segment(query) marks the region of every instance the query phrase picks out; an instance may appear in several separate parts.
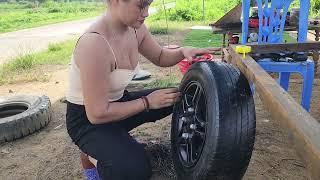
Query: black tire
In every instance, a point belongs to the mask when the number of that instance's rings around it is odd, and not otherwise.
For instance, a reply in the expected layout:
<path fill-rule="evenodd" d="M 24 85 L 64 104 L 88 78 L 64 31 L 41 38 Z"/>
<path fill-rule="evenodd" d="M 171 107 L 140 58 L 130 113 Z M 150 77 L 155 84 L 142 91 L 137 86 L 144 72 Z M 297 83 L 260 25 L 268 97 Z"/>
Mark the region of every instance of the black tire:
<path fill-rule="evenodd" d="M 234 180 L 241 179 L 245 173 L 249 163 L 252 154 L 255 138 L 256 119 L 254 102 L 248 81 L 242 73 L 236 68 L 230 64 L 219 62 L 200 62 L 192 65 L 188 71 L 184 76 L 180 85 L 180 90 L 182 94 L 182 100 L 175 104 L 172 118 L 171 137 L 171 144 L 174 166 L 179 180 L 198 180 L 227 179 Z M 194 93 L 191 97 L 189 92 Z"/>
<path fill-rule="evenodd" d="M 20 95 L 18 96 L 0 97 L 0 143 L 12 141 L 19 138 L 29 135 L 47 125 L 51 119 L 51 114 L 50 110 L 51 104 L 49 98 L 46 96 L 39 97 L 35 96 Z"/>

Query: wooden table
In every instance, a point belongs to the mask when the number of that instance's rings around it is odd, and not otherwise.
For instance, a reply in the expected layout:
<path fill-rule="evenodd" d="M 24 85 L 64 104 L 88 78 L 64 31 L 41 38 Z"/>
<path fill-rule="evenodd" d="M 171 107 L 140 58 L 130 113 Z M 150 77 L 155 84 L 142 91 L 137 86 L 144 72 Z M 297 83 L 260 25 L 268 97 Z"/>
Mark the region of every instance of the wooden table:
<path fill-rule="evenodd" d="M 215 26 L 212 24 L 210 24 L 212 31 L 213 34 L 222 34 L 223 36 L 222 48 L 226 47 L 226 34 L 229 32 L 233 33 L 238 34 L 242 33 L 242 29 L 241 24 L 239 24 L 231 26 L 225 26 L 223 27 L 219 26 Z M 319 55 L 319 51 L 314 51 L 313 50 L 312 55 L 315 65 L 315 74 L 316 74 L 320 73 L 319 60 L 320 59 Z M 315 41 L 319 41 L 320 37 L 320 24 L 316 25 L 309 25 L 308 29 L 311 31 L 314 31 L 314 33 L 312 33 L 315 37 Z M 298 31 L 298 27 L 296 26 L 285 26 L 284 32 L 285 31 Z M 249 28 L 249 32 L 258 32 L 258 28 Z M 224 52 L 222 52 L 222 58 L 224 58 Z"/>
<path fill-rule="evenodd" d="M 227 27 L 228 26 L 222 27 L 213 26 L 211 23 L 210 25 L 212 29 L 212 33 L 215 34 L 223 34 L 224 38 L 223 45 L 225 47 L 225 38 L 227 33 L 229 32 L 238 34 L 242 33 L 242 29 L 241 25 L 237 26 Z M 318 25 L 309 25 L 308 29 L 312 31 L 314 31 L 315 39 L 315 41 L 319 41 L 320 35 L 320 24 Z M 284 30 L 285 31 L 298 31 L 298 27 L 294 26 L 286 26 Z M 249 28 L 249 32 L 258 32 L 258 28 Z"/>

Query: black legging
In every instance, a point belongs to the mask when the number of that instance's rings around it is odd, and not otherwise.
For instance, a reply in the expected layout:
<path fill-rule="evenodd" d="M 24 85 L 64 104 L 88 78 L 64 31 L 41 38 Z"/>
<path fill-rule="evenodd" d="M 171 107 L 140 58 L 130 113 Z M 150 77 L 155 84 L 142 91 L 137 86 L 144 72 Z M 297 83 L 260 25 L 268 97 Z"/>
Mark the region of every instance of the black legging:
<path fill-rule="evenodd" d="M 148 180 L 151 176 L 151 167 L 143 146 L 134 140 L 128 133 L 132 129 L 146 122 L 154 122 L 167 116 L 172 113 L 172 106 L 156 110 L 151 110 L 148 112 L 143 112 L 123 120 L 116 122 L 97 125 L 91 124 L 88 119 L 83 105 L 79 105 L 68 102 L 67 105 L 67 110 L 66 121 L 68 133 L 75 144 L 79 147 L 81 151 L 96 159 L 98 172 L 100 177 L 105 180 Z M 155 90 L 151 89 L 152 90 L 147 90 L 132 92 L 125 91 L 124 96 L 118 101 L 121 102 L 128 101 L 140 98 L 141 96 L 145 96 Z"/>

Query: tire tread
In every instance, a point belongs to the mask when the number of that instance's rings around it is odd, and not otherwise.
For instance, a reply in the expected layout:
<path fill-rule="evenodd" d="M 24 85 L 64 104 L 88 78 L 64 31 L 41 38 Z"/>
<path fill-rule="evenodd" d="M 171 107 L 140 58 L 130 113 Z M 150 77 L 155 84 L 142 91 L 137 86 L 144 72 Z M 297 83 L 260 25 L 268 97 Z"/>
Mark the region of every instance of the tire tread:
<path fill-rule="evenodd" d="M 40 103 L 33 105 L 31 105 L 31 109 L 21 113 L 13 116 L 13 120 L 3 123 L 0 124 L 0 144 L 5 142 L 9 142 L 26 136 L 31 134 L 38 130 L 39 130 L 47 125 L 51 119 L 51 112 L 50 114 L 51 103 L 48 97 L 47 96 L 43 96 L 39 97 L 38 96 L 34 96 L 34 98 L 39 98 Z M 30 98 L 29 96 L 28 98 L 24 98 L 26 99 Z"/>

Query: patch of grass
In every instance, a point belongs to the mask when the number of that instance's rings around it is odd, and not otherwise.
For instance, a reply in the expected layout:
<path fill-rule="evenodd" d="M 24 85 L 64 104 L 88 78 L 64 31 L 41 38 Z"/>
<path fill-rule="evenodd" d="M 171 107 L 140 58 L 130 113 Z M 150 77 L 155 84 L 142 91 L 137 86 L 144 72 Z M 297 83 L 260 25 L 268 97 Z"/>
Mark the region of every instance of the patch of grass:
<path fill-rule="evenodd" d="M 47 2 L 41 4 L 37 7 L 33 7 L 30 3 L 26 5 L 20 5 L 16 3 L 0 3 L 0 33 L 13 31 L 22 29 L 55 23 L 62 22 L 96 16 L 102 13 L 105 9 L 105 5 L 100 2 L 78 2 L 62 3 L 50 1 L 45 1 Z"/>
<path fill-rule="evenodd" d="M 12 62 L 7 64 L 7 66 L 8 70 L 13 71 L 27 70 L 32 68 L 35 64 L 35 62 L 36 60 L 34 55 L 30 54 L 23 56 L 17 58 L 13 61 Z"/>
<path fill-rule="evenodd" d="M 204 0 L 205 6 L 204 11 L 202 6 L 203 1 L 195 0 L 176 0 L 176 6 L 173 8 L 167 11 L 167 16 L 169 20 L 176 21 L 203 21 L 203 10 L 205 16 L 204 20 L 208 23 L 213 22 L 217 20 L 234 7 L 242 1 L 238 0 Z M 320 0 L 311 0 L 310 6 L 310 17 L 320 16 Z M 163 0 L 156 0 L 151 5 L 158 8 L 160 12 L 154 15 L 155 20 L 159 20 L 164 19 L 165 14 L 163 9 L 161 5 Z M 289 8 L 295 7 L 299 7 L 299 0 L 294 0 L 294 3 Z M 172 1 L 170 0 L 165 0 L 165 3 Z"/>
<path fill-rule="evenodd" d="M 176 0 L 176 6 L 173 8 L 167 11 L 167 16 L 169 20 L 174 21 L 203 21 L 203 10 L 202 1 L 196 0 Z M 210 21 L 210 22 L 218 20 L 221 17 L 232 8 L 240 1 L 238 0 L 226 0 L 222 1 L 218 0 L 204 0 L 205 6 L 204 12 L 206 24 Z M 160 8 L 159 9 L 159 13 L 158 13 L 152 16 L 155 20 L 159 20 L 164 19 L 165 15 L 164 9 Z"/>
<path fill-rule="evenodd" d="M 157 79 L 153 81 L 150 83 L 143 85 L 147 88 L 164 88 L 173 87 L 177 87 L 180 82 L 180 79 L 176 76 L 170 76 L 172 75 L 165 77 L 161 79 Z"/>
<path fill-rule="evenodd" d="M 320 16 L 320 1 L 318 0 L 311 0 L 310 3 L 310 9 L 309 13 L 310 17 L 315 18 L 313 17 Z M 296 8 L 300 6 L 300 0 L 294 0 L 291 6 L 289 7 L 292 8 Z"/>
<path fill-rule="evenodd" d="M 296 43 L 297 41 L 296 37 L 289 36 L 291 35 L 287 32 L 284 32 L 283 39 L 284 42 L 289 43 Z"/>
<path fill-rule="evenodd" d="M 202 48 L 205 47 L 221 47 L 223 38 L 221 34 L 212 34 L 211 31 L 207 30 L 193 30 L 188 33 L 187 34 L 183 42 L 183 46 L 189 46 Z M 283 38 L 284 42 L 290 43 L 297 42 L 296 38 L 291 36 L 290 36 L 288 32 L 284 32 L 284 36 Z M 241 35 L 240 37 L 240 42 L 241 40 Z M 226 42 L 227 44 L 227 39 Z"/>
<path fill-rule="evenodd" d="M 68 40 L 61 43 L 50 44 L 49 47 L 50 48 L 46 51 L 42 52 L 36 54 L 38 59 L 37 64 L 41 65 L 43 64 L 60 65 L 64 65 L 68 64 L 72 54 L 73 49 L 77 40 L 73 39 L 72 40 Z"/>
<path fill-rule="evenodd" d="M 194 25 L 203 25 L 203 22 L 195 21 L 188 21 L 190 22 L 184 21 L 168 21 L 168 32 L 167 29 L 167 24 L 165 20 L 166 19 L 158 20 L 153 20 L 152 18 L 148 18 L 146 22 L 146 24 L 152 34 L 165 34 L 183 30 L 187 29 Z"/>
<path fill-rule="evenodd" d="M 61 50 L 62 48 L 63 47 L 59 44 L 55 43 L 53 44 L 49 44 L 48 49 L 48 50 L 52 52 Z"/>
<path fill-rule="evenodd" d="M 152 33 L 150 34 L 168 34 L 170 30 L 171 31 L 173 30 L 168 28 L 167 27 L 167 26 L 165 22 L 154 22 L 150 23 L 146 23 L 148 27 L 150 32 Z"/>
<path fill-rule="evenodd" d="M 152 0 L 154 1 L 151 3 L 151 7 L 160 7 L 158 6 L 162 7 L 163 5 L 163 1 L 164 1 L 164 4 L 175 2 L 177 1 L 175 0 Z"/>
<path fill-rule="evenodd" d="M 33 71 L 37 71 L 40 65 L 65 65 L 69 63 L 71 56 L 76 40 L 72 39 L 61 43 L 50 44 L 48 50 L 36 53 L 21 56 L 9 61 L 6 63 L 0 66 L 0 85 L 11 83 L 17 81 L 21 81 L 22 78 L 26 81 L 33 80 L 43 80 L 43 76 L 38 75 L 44 73 L 35 72 Z"/>
<path fill-rule="evenodd" d="M 222 35 L 220 34 L 212 34 L 210 30 L 191 30 L 186 36 L 183 42 L 183 46 L 189 46 L 202 48 L 205 47 L 221 47 L 222 41 Z"/>

